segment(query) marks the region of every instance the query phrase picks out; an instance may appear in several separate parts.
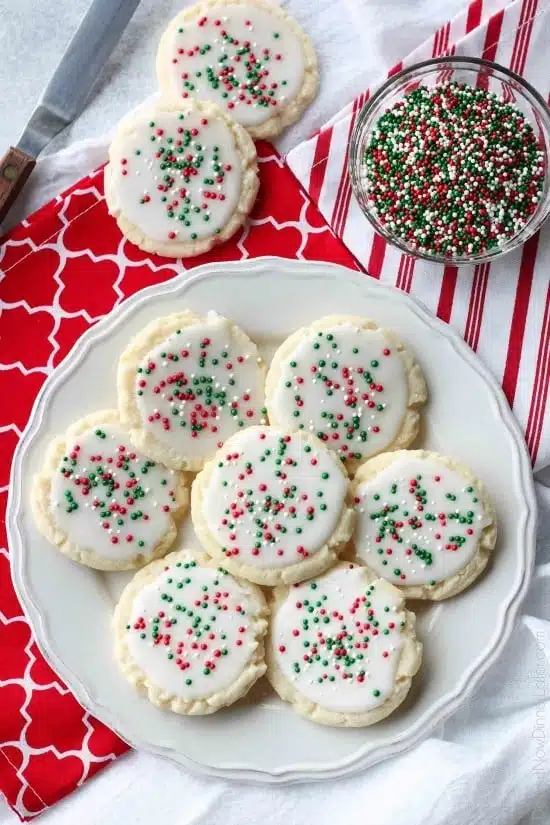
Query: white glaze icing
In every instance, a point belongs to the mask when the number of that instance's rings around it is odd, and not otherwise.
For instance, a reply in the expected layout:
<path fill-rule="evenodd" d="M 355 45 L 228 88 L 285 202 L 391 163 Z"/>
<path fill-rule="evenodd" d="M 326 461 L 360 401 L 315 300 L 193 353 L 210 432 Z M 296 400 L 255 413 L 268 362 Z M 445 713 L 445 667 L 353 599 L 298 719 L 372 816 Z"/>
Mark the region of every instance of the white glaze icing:
<path fill-rule="evenodd" d="M 153 549 L 169 529 L 172 521 L 170 511 L 176 508 L 174 493 L 178 475 L 162 465 L 149 460 L 130 445 L 127 434 L 118 426 L 110 424 L 95 427 L 67 442 L 67 451 L 51 483 L 51 511 L 56 524 L 68 536 L 70 541 L 81 548 L 91 549 L 104 558 L 121 562 L 139 555 L 151 556 Z"/>
<path fill-rule="evenodd" d="M 257 645 L 253 624 L 258 610 L 256 603 L 232 577 L 222 571 L 199 566 L 190 558 L 169 567 L 156 579 L 141 590 L 133 602 L 130 621 L 127 627 L 127 642 L 131 656 L 153 685 L 185 700 L 201 699 L 228 688 L 239 676 L 251 658 Z"/>
<path fill-rule="evenodd" d="M 278 385 L 271 402 L 277 422 L 290 427 L 304 429 L 322 438 L 326 446 L 337 451 L 341 458 L 352 457 L 364 459 L 393 442 L 400 429 L 408 404 L 408 382 L 406 370 L 402 359 L 391 341 L 379 330 L 366 330 L 347 323 L 328 328 L 322 332 L 310 332 L 303 338 L 282 366 Z"/>
<path fill-rule="evenodd" d="M 214 8 L 204 17 L 173 27 L 167 38 L 167 47 L 161 56 L 169 72 L 174 95 L 182 98 L 193 97 L 213 101 L 225 109 L 232 118 L 245 126 L 263 123 L 296 97 L 303 81 L 305 67 L 302 48 L 296 32 L 280 17 L 254 5 L 240 4 L 228 7 L 221 5 Z"/>
<path fill-rule="evenodd" d="M 382 580 L 369 584 L 365 569 L 351 565 L 328 572 L 320 578 L 291 587 L 287 597 L 272 619 L 272 646 L 278 666 L 287 679 L 302 696 L 326 709 L 337 712 L 359 713 L 376 708 L 392 695 L 403 642 L 403 600 L 398 591 Z"/>
<path fill-rule="evenodd" d="M 203 115 L 197 111 L 181 112 L 156 111 L 153 117 L 147 114 L 134 118 L 130 127 L 114 141 L 110 153 L 110 167 L 113 208 L 118 209 L 149 238 L 165 242 L 189 242 L 218 234 L 227 223 L 237 207 L 241 190 L 242 163 L 229 127 L 221 118 Z"/>
<path fill-rule="evenodd" d="M 217 464 L 204 490 L 203 513 L 209 529 L 227 555 L 242 563 L 259 568 L 282 568 L 302 561 L 325 545 L 335 530 L 344 506 L 348 483 L 331 454 L 302 440 L 298 434 L 289 435 L 279 428 L 261 428 L 239 434 L 231 443 L 230 450 Z"/>
<path fill-rule="evenodd" d="M 241 336 L 237 339 L 231 323 L 210 312 L 204 323 L 192 325 L 174 333 L 148 353 L 139 366 L 135 384 L 137 404 L 142 418 L 142 426 L 167 446 L 192 459 L 210 457 L 229 436 L 242 427 L 263 422 L 264 376 L 256 346 L 250 340 L 244 345 Z"/>
<path fill-rule="evenodd" d="M 408 459 L 400 458 L 358 488 L 356 506 L 358 517 L 355 538 L 357 553 L 373 571 L 397 585 L 423 585 L 439 582 L 456 574 L 471 560 L 477 549 L 481 530 L 490 523 L 475 487 L 457 472 L 433 460 L 416 458 Z"/>

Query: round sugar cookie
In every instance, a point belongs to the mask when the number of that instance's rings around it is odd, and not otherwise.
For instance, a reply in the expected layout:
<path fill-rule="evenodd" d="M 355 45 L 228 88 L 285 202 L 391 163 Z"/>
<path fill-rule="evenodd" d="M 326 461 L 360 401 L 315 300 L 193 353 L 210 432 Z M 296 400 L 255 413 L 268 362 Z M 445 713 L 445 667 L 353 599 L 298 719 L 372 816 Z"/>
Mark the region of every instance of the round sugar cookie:
<path fill-rule="evenodd" d="M 239 700 L 265 672 L 264 641 L 269 613 L 261 590 L 252 584 L 234 578 L 201 553 L 182 549 L 152 563 L 135 575 L 123 592 L 114 613 L 115 653 L 123 675 L 155 705 L 179 714 L 194 715 L 210 714 Z"/>
<path fill-rule="evenodd" d="M 129 429 L 133 442 L 149 456 L 175 469 L 198 471 L 230 435 L 242 428 L 265 421 L 264 394 L 265 368 L 256 346 L 238 326 L 213 312 L 203 317 L 188 311 L 157 319 L 144 328 L 130 343 L 120 358 L 117 378 L 120 415 L 122 420 Z"/>
<path fill-rule="evenodd" d="M 191 98 L 213 101 L 257 138 L 273 137 L 295 121 L 316 96 L 318 85 L 317 59 L 310 39 L 293 19 L 275 3 L 265 3 L 260 0 L 224 0 L 220 2 L 202 2 L 183 11 L 173 19 L 161 39 L 157 59 L 157 74 L 163 97 L 178 104 Z"/>
<path fill-rule="evenodd" d="M 112 571 L 136 568 L 166 554 L 177 536 L 177 523 L 187 512 L 189 495 L 186 476 L 149 459 L 132 445 L 116 410 L 109 410 L 91 414 L 72 425 L 64 436 L 55 440 L 47 451 L 42 471 L 34 479 L 32 490 L 32 506 L 37 528 L 50 542 L 71 559 L 93 568 Z"/>
<path fill-rule="evenodd" d="M 192 518 L 196 534 L 207 552 L 235 574 L 262 585 L 273 585 L 300 581 L 325 570 L 334 563 L 353 533 L 354 515 L 347 475 L 336 458 L 311 436 L 270 427 L 252 427 L 231 437 L 195 479 L 192 488 Z"/>
<path fill-rule="evenodd" d="M 378 453 L 408 446 L 417 435 L 421 408 L 427 399 L 426 385 L 420 368 L 412 355 L 390 330 L 378 328 L 374 322 L 354 316 L 328 316 L 298 330 L 285 340 L 275 353 L 266 381 L 266 404 L 271 424 L 312 432 L 338 455 L 351 474 L 362 461 Z"/>
<path fill-rule="evenodd" d="M 177 107 L 166 103 L 144 112 L 132 114 L 121 122 L 109 150 L 109 162 L 105 169 L 105 194 L 109 211 L 115 218 L 122 233 L 142 250 L 172 257 L 184 257 L 197 255 L 228 239 L 242 226 L 254 203 L 259 185 L 255 147 L 247 132 L 213 104 L 189 101 Z"/>
<path fill-rule="evenodd" d="M 372 573 L 383 577 L 399 587 L 408 598 L 439 600 L 454 596 L 470 585 L 483 571 L 495 546 L 497 532 L 495 511 L 484 486 L 466 466 L 448 457 L 432 452 L 418 450 L 394 452 L 377 456 L 360 467 L 352 486 L 358 518 L 354 537 L 357 556 L 368 566 Z"/>
<path fill-rule="evenodd" d="M 291 587 L 276 588 L 271 606 L 272 616 L 266 650 L 269 680 L 280 697 L 291 704 L 298 713 L 317 723 L 341 727 L 361 727 L 376 723 L 390 714 L 403 702 L 421 662 L 422 646 L 415 636 L 415 615 L 405 610 L 403 594 L 383 579 L 373 579 L 365 568 L 346 563 L 341 563 L 322 576 Z"/>

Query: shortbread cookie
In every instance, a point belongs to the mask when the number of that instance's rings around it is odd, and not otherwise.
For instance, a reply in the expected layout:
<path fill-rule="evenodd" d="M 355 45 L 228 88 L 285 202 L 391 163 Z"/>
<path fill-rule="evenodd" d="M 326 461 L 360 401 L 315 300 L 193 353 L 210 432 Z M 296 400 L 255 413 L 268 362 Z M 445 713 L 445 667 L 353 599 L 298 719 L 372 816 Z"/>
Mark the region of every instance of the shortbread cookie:
<path fill-rule="evenodd" d="M 250 688 L 265 672 L 264 647 L 268 610 L 261 590 L 252 584 L 234 578 L 200 552 L 183 550 L 152 563 L 135 575 L 123 592 L 114 614 L 115 652 L 123 673 L 154 705 L 180 714 L 199 715 L 209 714 L 233 703 L 246 694 Z"/>
<path fill-rule="evenodd" d="M 194 256 L 205 252 L 215 245 L 228 239 L 242 226 L 254 203 L 259 185 L 255 147 L 247 132 L 213 104 L 189 101 L 177 107 L 167 104 L 130 116 L 121 122 L 109 151 L 109 162 L 105 170 L 105 193 L 109 212 L 116 218 L 119 228 L 128 239 L 145 251 L 172 257 Z"/>
<path fill-rule="evenodd" d="M 211 312 L 204 318 L 188 311 L 155 320 L 133 339 L 121 357 L 118 370 L 118 389 L 120 416 L 129 430 L 133 442 L 149 456 L 175 469 L 199 470 L 229 436 L 244 427 L 265 422 L 264 393 L 265 369 L 256 345 L 232 322 Z"/>
<path fill-rule="evenodd" d="M 361 462 L 378 453 L 408 446 L 418 434 L 419 412 L 427 397 L 424 377 L 412 355 L 389 330 L 379 329 L 374 322 L 351 316 L 328 316 L 297 331 L 284 341 L 275 354 L 266 380 L 266 403 L 271 424 L 308 431 L 315 434 L 344 461 L 349 472 L 353 473 Z"/>
<path fill-rule="evenodd" d="M 397 452 L 381 455 L 367 462 L 359 470 L 352 485 L 358 518 L 355 535 L 356 554 L 374 574 L 382 576 L 401 588 L 407 598 L 438 600 L 455 595 L 470 585 L 485 568 L 496 541 L 496 517 L 493 506 L 484 486 L 465 465 L 437 453 L 419 450 Z"/>
<path fill-rule="evenodd" d="M 384 579 L 373 579 L 365 568 L 342 563 L 322 576 L 288 588 L 276 588 L 272 605 L 272 617 L 266 651 L 269 680 L 281 698 L 291 703 L 295 710 L 312 721 L 331 726 L 360 727 L 374 724 L 392 713 L 404 700 L 421 662 L 422 646 L 415 636 L 415 615 L 404 609 L 404 596 Z"/>
<path fill-rule="evenodd" d="M 153 559 L 165 556 L 176 538 L 178 522 L 187 511 L 189 495 L 185 475 L 150 460 L 130 443 L 128 433 L 122 426 L 117 411 L 109 410 L 90 415 L 71 426 L 66 435 L 55 440 L 47 451 L 43 469 L 34 479 L 32 494 L 33 512 L 38 529 L 54 545 L 69 558 L 93 568 L 104 570 L 122 570 L 140 567 Z"/>
<path fill-rule="evenodd" d="M 260 0 L 224 0 L 220 2 L 202 2 L 183 11 L 171 22 L 160 43 L 157 60 L 157 75 L 164 98 L 177 103 L 193 98 L 214 101 L 239 123 L 246 127 L 252 136 L 264 138 L 276 135 L 296 120 L 316 96 L 318 85 L 317 59 L 310 39 L 287 13 L 274 3 L 265 3 Z"/>
<path fill-rule="evenodd" d="M 259 584 L 268 585 L 297 582 L 327 569 L 337 558 L 352 534 L 354 522 L 353 506 L 347 476 L 335 456 L 313 437 L 269 427 L 253 427 L 230 438 L 196 478 L 192 487 L 192 517 L 196 533 L 207 552 L 234 573 Z"/>

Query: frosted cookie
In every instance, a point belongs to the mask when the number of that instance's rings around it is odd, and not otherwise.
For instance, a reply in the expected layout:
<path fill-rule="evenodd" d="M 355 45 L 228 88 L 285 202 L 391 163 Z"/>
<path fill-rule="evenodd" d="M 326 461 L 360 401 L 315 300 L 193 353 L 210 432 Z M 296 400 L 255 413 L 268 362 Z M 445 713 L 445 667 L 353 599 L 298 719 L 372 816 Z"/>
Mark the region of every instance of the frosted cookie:
<path fill-rule="evenodd" d="M 200 553 L 183 549 L 152 563 L 135 575 L 123 592 L 114 614 L 115 653 L 123 674 L 156 706 L 181 714 L 200 715 L 209 714 L 233 703 L 246 694 L 250 688 L 265 672 L 264 647 L 268 610 L 261 590 L 252 584 L 234 578 Z"/>
<path fill-rule="evenodd" d="M 133 447 L 116 411 L 109 410 L 89 415 L 70 427 L 66 435 L 55 440 L 47 451 L 42 472 L 35 477 L 32 489 L 32 506 L 37 527 L 44 536 L 63 553 L 73 560 L 94 568 L 104 570 L 122 570 L 140 567 L 152 559 L 165 555 L 176 538 L 178 522 L 187 511 L 189 495 L 184 474 L 173 471 L 149 459 Z"/>
<path fill-rule="evenodd" d="M 328 316 L 294 332 L 276 351 L 266 381 L 266 404 L 271 424 L 312 432 L 339 455 L 350 473 L 354 471 L 359 463 L 378 453 L 408 446 L 418 434 L 419 412 L 427 397 L 424 378 L 412 355 L 389 330 L 379 329 L 374 322 L 351 316 Z"/>
<path fill-rule="evenodd" d="M 114 216 L 122 233 L 142 250 L 172 257 L 186 257 L 200 254 L 231 237 L 243 224 L 254 203 L 259 185 L 255 147 L 247 132 L 212 103 L 189 102 L 177 108 L 168 104 L 130 116 L 121 122 L 109 150 L 109 162 L 105 169 L 105 195 L 110 214 Z"/>
<path fill-rule="evenodd" d="M 230 438 L 196 478 L 192 487 L 192 515 L 195 532 L 208 553 L 235 574 L 262 585 L 296 582 L 327 569 L 336 559 L 352 535 L 354 516 L 346 473 L 335 457 L 311 436 L 269 427 L 253 427 Z"/>
<path fill-rule="evenodd" d="M 264 366 L 255 344 L 232 322 L 211 312 L 204 318 L 190 312 L 183 312 L 155 320 L 133 339 L 121 357 L 118 370 L 119 407 L 122 420 L 129 429 L 133 442 L 149 456 L 175 469 L 199 470 L 227 438 L 243 427 L 264 422 Z"/>
<path fill-rule="evenodd" d="M 310 38 L 278 5 L 257 0 L 225 0 L 225 2 L 202 2 L 183 11 L 172 21 L 161 39 L 157 59 L 157 75 L 164 98 L 177 103 L 192 98 L 214 101 L 256 138 L 273 137 L 296 120 L 316 96 L 318 84 L 317 60 Z"/>
<path fill-rule="evenodd" d="M 418 450 L 397 452 L 381 455 L 364 464 L 359 470 L 352 485 L 358 518 L 355 534 L 356 554 L 374 574 L 382 576 L 401 588 L 406 597 L 439 600 L 455 595 L 470 585 L 485 568 L 496 541 L 496 518 L 493 506 L 483 484 L 461 463 L 436 453 Z"/>
<path fill-rule="evenodd" d="M 415 615 L 404 609 L 404 596 L 384 579 L 373 580 L 365 568 L 342 563 L 322 576 L 289 588 L 276 588 L 272 604 L 272 617 L 266 651 L 269 680 L 281 698 L 291 703 L 295 711 L 315 722 L 338 727 L 362 727 L 378 722 L 394 711 L 404 700 L 421 662 L 422 646 L 415 636 Z"/>

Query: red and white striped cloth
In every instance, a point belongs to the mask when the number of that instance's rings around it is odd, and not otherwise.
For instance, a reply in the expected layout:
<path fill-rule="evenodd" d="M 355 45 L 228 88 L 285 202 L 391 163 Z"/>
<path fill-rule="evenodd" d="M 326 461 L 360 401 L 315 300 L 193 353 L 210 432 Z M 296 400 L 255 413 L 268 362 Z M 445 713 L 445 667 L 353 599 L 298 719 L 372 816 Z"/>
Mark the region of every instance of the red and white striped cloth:
<path fill-rule="evenodd" d="M 523 429 L 535 470 L 550 464 L 550 413 L 548 399 L 550 376 L 550 223 L 519 250 L 494 263 L 467 267 L 441 266 L 417 261 L 389 245 L 373 231 L 353 197 L 347 170 L 349 141 L 358 113 L 373 89 L 366 91 L 344 108 L 314 136 L 291 151 L 287 158 L 288 165 L 315 202 L 337 236 L 341 238 L 370 276 L 414 295 L 441 319 L 453 325 L 498 378 Z M 456 54 L 481 57 L 498 62 L 523 76 L 548 100 L 550 93 L 550 0 L 516 0 L 503 7 L 503 0 L 475 0 L 464 13 L 442 27 L 434 35 L 388 73 L 392 75 L 404 67 L 433 56 Z"/>

